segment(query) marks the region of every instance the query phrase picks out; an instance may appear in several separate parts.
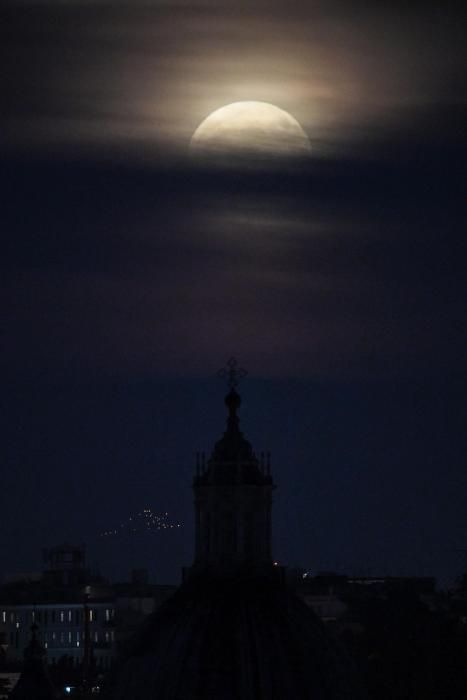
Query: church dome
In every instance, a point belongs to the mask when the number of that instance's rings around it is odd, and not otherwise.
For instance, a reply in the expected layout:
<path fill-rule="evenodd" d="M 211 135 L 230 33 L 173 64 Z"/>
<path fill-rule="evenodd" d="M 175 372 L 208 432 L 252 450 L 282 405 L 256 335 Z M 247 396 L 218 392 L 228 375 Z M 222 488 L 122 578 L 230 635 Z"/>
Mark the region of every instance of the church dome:
<path fill-rule="evenodd" d="M 195 553 L 192 567 L 185 572 L 185 581 L 176 594 L 152 616 L 123 656 L 110 682 L 106 697 L 118 700 L 357 700 L 353 676 L 345 656 L 329 638 L 322 623 L 306 605 L 286 589 L 283 568 L 274 566 L 271 551 L 271 510 L 274 485 L 271 474 L 269 455 L 261 454 L 259 460 L 240 430 L 237 412 L 241 402 L 236 387 L 241 372 L 232 359 L 228 364 L 229 392 L 224 400 L 228 410 L 226 431 L 215 446 L 208 460 L 198 458 L 193 485 L 195 508 Z"/>
<path fill-rule="evenodd" d="M 329 639 L 321 622 L 300 599 L 288 592 L 281 583 L 270 578 L 239 576 L 220 579 L 199 577 L 188 582 L 154 614 L 130 647 L 108 690 L 108 697 L 114 700 L 286 700 L 354 700 L 358 697 L 353 681 L 352 671 L 345 656 Z"/>

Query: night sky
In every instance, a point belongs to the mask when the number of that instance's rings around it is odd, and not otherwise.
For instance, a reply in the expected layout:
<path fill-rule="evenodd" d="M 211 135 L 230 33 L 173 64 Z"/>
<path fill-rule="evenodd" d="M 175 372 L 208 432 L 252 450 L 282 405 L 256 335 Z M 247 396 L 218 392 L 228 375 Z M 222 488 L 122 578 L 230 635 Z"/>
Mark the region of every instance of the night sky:
<path fill-rule="evenodd" d="M 250 373 L 242 383 L 241 426 L 257 451 L 270 450 L 277 488 L 273 513 L 275 556 L 283 564 L 352 573 L 435 575 L 444 586 L 465 570 L 467 545 L 466 208 L 466 117 L 464 16 L 454 3 L 279 2 L 167 2 L 135 0 L 4 0 L 0 12 L 1 358 L 0 575 L 40 570 L 41 548 L 66 541 L 87 543 L 90 560 L 112 576 L 127 576 L 132 566 L 148 565 L 157 582 L 178 581 L 180 566 L 191 564 L 193 528 L 191 481 L 198 449 L 208 453 L 225 428 L 224 384 L 215 374 L 233 354 Z M 213 110 L 239 100 L 265 100 L 292 114 L 308 135 L 312 154 L 299 162 L 270 155 L 260 161 L 207 163 L 187 152 L 192 133 Z M 184 523 L 181 529 L 104 545 L 98 534 L 147 506 Z"/>

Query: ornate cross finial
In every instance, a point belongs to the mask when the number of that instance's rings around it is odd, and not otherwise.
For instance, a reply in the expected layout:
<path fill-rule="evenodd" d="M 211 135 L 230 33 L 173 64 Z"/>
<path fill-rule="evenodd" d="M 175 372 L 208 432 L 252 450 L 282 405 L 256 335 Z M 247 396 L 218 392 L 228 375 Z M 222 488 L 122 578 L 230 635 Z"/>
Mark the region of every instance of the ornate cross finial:
<path fill-rule="evenodd" d="M 232 356 L 227 363 L 226 367 L 222 369 L 217 373 L 219 377 L 227 378 L 227 382 L 230 389 L 235 389 L 238 385 L 239 381 L 249 373 L 247 371 L 239 367 L 236 359 Z"/>

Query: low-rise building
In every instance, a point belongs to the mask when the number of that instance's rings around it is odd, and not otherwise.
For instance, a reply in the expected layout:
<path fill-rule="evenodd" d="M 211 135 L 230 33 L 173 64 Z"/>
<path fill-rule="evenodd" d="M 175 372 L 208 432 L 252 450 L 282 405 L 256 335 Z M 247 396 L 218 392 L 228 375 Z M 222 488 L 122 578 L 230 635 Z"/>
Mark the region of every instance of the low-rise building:
<path fill-rule="evenodd" d="M 47 652 L 47 664 L 55 664 L 65 656 L 71 667 L 76 667 L 91 659 L 98 668 L 106 669 L 110 666 L 115 642 L 115 595 L 111 588 L 104 580 L 91 576 L 84 563 L 84 548 L 64 545 L 47 552 L 45 558 L 48 566 L 40 578 L 11 581 L 0 588 L 0 642 L 5 658 L 11 662 L 22 661 L 25 646 L 29 643 L 31 624 L 37 624 L 37 638 Z"/>
<path fill-rule="evenodd" d="M 135 570 L 129 582 L 111 584 L 101 577 L 92 574 L 86 566 L 84 548 L 64 544 L 44 552 L 45 569 L 42 574 L 11 580 L 0 586 L 0 671 L 17 677 L 22 667 L 24 652 L 31 640 L 31 628 L 34 624 L 36 639 L 46 652 L 46 662 L 50 667 L 58 687 L 81 682 L 82 678 L 97 679 L 110 668 L 120 646 L 129 638 L 147 616 L 175 591 L 176 586 L 150 584 L 146 570 Z"/>

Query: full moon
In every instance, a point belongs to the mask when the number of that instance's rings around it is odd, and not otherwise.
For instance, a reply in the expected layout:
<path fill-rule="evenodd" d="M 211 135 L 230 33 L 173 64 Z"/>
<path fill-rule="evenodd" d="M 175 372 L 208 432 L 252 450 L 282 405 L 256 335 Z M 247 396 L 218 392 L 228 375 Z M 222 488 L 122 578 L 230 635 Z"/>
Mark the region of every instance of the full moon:
<path fill-rule="evenodd" d="M 295 157 L 308 155 L 310 151 L 310 143 L 307 135 L 297 120 L 284 110 L 270 103 L 258 101 L 243 101 L 233 103 L 220 108 L 210 114 L 198 127 L 191 138 L 190 151 L 200 155 L 253 156 L 267 157 L 274 156 Z"/>

